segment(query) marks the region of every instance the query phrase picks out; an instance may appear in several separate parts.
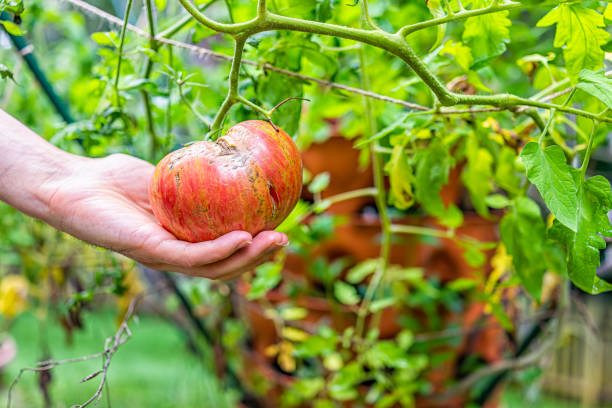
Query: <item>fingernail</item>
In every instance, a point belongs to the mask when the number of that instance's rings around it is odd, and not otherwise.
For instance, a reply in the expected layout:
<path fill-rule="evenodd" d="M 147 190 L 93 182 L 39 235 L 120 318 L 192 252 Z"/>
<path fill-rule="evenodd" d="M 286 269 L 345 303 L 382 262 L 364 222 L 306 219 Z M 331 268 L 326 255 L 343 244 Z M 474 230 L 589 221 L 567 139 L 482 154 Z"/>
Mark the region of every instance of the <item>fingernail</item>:
<path fill-rule="evenodd" d="M 252 240 L 248 240 L 250 241 L 245 241 L 241 243 L 238 247 L 238 249 L 239 249 L 249 246 L 251 243 L 252 245 Z"/>
<path fill-rule="evenodd" d="M 279 242 L 275 243 L 276 246 L 285 247 L 289 245 L 289 241 L 288 240 L 284 242 Z"/>

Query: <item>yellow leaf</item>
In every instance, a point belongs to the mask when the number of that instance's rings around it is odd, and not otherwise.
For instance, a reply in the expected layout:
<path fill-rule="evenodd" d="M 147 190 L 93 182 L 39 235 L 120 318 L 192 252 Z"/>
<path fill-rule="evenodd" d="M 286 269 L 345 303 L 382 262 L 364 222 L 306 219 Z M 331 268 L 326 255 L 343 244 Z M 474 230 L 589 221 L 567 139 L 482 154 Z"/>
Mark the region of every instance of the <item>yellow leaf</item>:
<path fill-rule="evenodd" d="M 288 326 L 284 326 L 282 330 L 282 336 L 287 339 L 293 341 L 298 342 L 302 342 L 308 339 L 309 335 L 305 331 L 292 327 Z"/>
<path fill-rule="evenodd" d="M 0 314 L 4 315 L 5 317 L 12 318 L 22 312 L 27 307 L 28 285 L 27 279 L 20 275 L 10 275 L 3 278 L 0 282 Z"/>

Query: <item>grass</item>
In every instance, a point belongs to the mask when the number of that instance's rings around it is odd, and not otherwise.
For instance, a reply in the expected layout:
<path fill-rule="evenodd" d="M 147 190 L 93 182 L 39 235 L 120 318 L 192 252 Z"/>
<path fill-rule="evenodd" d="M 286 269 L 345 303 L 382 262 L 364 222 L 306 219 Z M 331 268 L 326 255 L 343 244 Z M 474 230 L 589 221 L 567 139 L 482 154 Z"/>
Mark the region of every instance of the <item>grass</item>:
<path fill-rule="evenodd" d="M 165 408 L 170 407 L 193 408 L 233 408 L 232 394 L 222 390 L 214 374 L 186 348 L 183 336 L 174 326 L 159 318 L 148 316 L 143 316 L 129 325 L 134 335 L 128 342 L 122 345 L 113 358 L 109 371 L 110 406 L 117 408 Z M 116 331 L 115 314 L 107 311 L 84 314 L 85 329 L 74 333 L 72 345 L 66 344 L 64 331 L 54 322 L 42 325 L 33 314 L 24 314 L 16 320 L 10 331 L 18 344 L 18 356 L 4 371 L 0 385 L 0 407 L 5 406 L 7 399 L 7 388 L 21 367 L 31 366 L 41 359 L 41 340 L 49 346 L 52 358 L 59 359 L 83 356 L 96 353 L 103 349 L 105 339 Z M 52 372 L 53 378 L 50 389 L 54 408 L 63 408 L 84 402 L 94 393 L 99 383 L 99 376 L 86 383 L 79 383 L 87 375 L 101 368 L 101 359 L 57 367 Z M 541 396 L 531 401 L 522 390 L 511 388 L 504 393 L 501 408 L 578 408 L 581 404 L 562 401 L 548 396 Z M 44 407 L 38 385 L 38 374 L 26 371 L 15 389 L 11 407 L 16 408 Z M 109 406 L 106 391 L 98 406 L 103 407 Z"/>
<path fill-rule="evenodd" d="M 213 407 L 226 408 L 233 407 L 228 394 L 222 391 L 213 373 L 205 368 L 201 361 L 186 349 L 182 334 L 173 326 L 158 318 L 144 315 L 130 325 L 134 337 L 120 347 L 111 361 L 108 380 L 112 407 L 148 408 L 167 407 Z M 53 359 L 71 358 L 97 353 L 103 349 L 105 339 L 116 331 L 115 314 L 108 312 L 88 314 L 84 316 L 85 330 L 74 332 L 72 346 L 66 343 L 64 334 L 58 324 L 41 325 L 33 315 L 25 314 L 18 318 L 10 331 L 18 344 L 18 355 L 3 373 L 3 384 L 0 394 L 0 407 L 6 404 L 8 386 L 21 367 L 31 366 L 41 359 L 41 340 L 46 338 Z M 84 402 L 94 393 L 99 383 L 99 376 L 81 385 L 80 380 L 102 367 L 101 359 L 56 367 L 52 372 L 53 380 L 50 388 L 54 407 L 61 408 Z M 37 373 L 26 372 L 16 387 L 11 406 L 15 408 L 31 408 L 44 406 L 38 384 Z M 106 393 L 98 405 L 105 408 L 108 403 Z"/>

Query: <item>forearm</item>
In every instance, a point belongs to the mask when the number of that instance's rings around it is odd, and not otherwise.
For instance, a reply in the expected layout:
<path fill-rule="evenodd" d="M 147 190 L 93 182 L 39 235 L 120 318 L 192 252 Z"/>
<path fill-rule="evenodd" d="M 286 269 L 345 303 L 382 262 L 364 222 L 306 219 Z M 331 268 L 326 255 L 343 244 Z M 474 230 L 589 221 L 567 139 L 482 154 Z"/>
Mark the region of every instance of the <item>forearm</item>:
<path fill-rule="evenodd" d="M 0 109 L 0 200 L 29 215 L 47 221 L 51 218 L 50 202 L 59 182 L 70 175 L 75 163 L 84 159 L 61 150 L 52 145 L 5 112 Z"/>

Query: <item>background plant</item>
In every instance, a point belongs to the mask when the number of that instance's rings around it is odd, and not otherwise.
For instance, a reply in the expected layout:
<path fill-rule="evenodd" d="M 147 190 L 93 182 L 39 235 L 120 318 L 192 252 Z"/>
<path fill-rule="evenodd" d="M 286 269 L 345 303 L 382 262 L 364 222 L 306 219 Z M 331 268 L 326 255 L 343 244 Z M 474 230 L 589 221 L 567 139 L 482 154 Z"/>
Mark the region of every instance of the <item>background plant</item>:
<path fill-rule="evenodd" d="M 562 289 L 567 278 L 590 294 L 610 290 L 610 285 L 595 274 L 611 226 L 606 215 L 612 205 L 609 183 L 602 176 L 587 177 L 593 151 L 609 142 L 612 83 L 606 76 L 612 8 L 607 2 L 406 1 L 359 1 L 349 5 L 336 1 L 242 1 L 181 3 L 150 1 L 122 3 L 116 12 L 143 29 L 94 32 L 89 42 L 85 18 L 97 21 L 105 16 L 44 7 L 36 2 L 28 3 L 20 26 L 3 23 L 6 29 L 54 45 L 44 60 L 57 88 L 71 91 L 66 95 L 78 121 L 65 127 L 55 119 L 51 107 L 36 103 L 39 97 L 32 85 L 19 79 L 18 58 L 5 50 L 2 75 L 16 80 L 2 82 L 5 107 L 64 149 L 95 156 L 122 151 L 155 161 L 172 149 L 195 139 L 216 138 L 230 125 L 248 118 L 266 118 L 295 136 L 302 149 L 329 136 L 331 118 L 340 118 L 340 131 L 360 149 L 362 165 L 373 164 L 375 186 L 324 200 L 319 197 L 328 182 L 324 176 L 305 177 L 316 200 L 301 203 L 281 228 L 291 234 L 292 250 L 307 258 L 344 220 L 324 214 L 331 203 L 358 196 L 373 196 L 382 231 L 380 256 L 365 262 L 315 260 L 309 270 L 319 285 L 304 289 L 341 306 L 355 306 L 356 324 L 341 334 L 326 326 L 315 334 L 297 327 L 305 314 L 294 307 L 278 310 L 265 304 L 265 293 L 281 283 L 282 260 L 259 268 L 251 282 L 250 299 L 260 299 L 283 333 L 282 341 L 270 350 L 284 370 L 300 378 L 286 394 L 286 405 L 314 399 L 322 407 L 344 400 L 378 401 L 379 406 L 412 405 L 414 395 L 430 393 L 424 373 L 437 363 L 429 359 L 438 344 L 414 340 L 415 333 L 445 328 L 435 318 L 441 306 L 457 312 L 472 299 L 482 300 L 513 337 L 518 319 L 504 310 L 501 299 L 522 290 L 543 310 L 549 310 L 551 299 L 543 277 L 555 273 Z M 389 263 L 391 243 L 406 236 L 455 241 L 480 277 L 440 283 L 423 271 Z M 398 306 L 428 310 L 428 327 L 407 325 L 394 340 L 379 340 L 375 324 L 384 308 Z M 51 231 L 18 233 L 24 224 L 23 217 L 7 208 L 1 222 L 21 227 L 4 229 L 5 252 L 12 254 L 13 264 L 26 267 L 26 256 L 15 254 L 14 248 L 28 248 L 33 237 L 46 245 L 56 245 Z M 499 223 L 500 242 L 482 243 L 462 234 L 459 228 L 470 211 Z M 450 171 L 458 166 L 469 199 L 458 205 L 445 206 L 438 193 L 448 183 Z M 393 221 L 405 213 L 433 216 L 438 225 L 404 225 Z M 307 97 L 311 102 L 291 101 L 271 113 L 271 109 L 287 97 Z M 68 294 L 73 303 L 96 291 L 92 288 Z M 0 8 L 20 15 L 19 3 L 1 2 Z M 357 391 L 363 382 L 374 384 L 365 398 Z M 28 274 L 30 281 L 40 285 L 46 275 Z M 558 302 L 560 312 L 568 305 L 561 289 Z M 186 36 L 189 44 L 170 42 L 169 37 Z M 190 43 L 203 45 L 212 52 L 193 50 Z M 494 272 L 484 276 L 490 262 Z M 483 253 L 493 250 L 492 261 Z"/>

